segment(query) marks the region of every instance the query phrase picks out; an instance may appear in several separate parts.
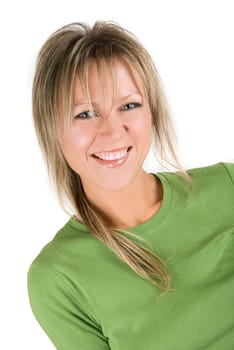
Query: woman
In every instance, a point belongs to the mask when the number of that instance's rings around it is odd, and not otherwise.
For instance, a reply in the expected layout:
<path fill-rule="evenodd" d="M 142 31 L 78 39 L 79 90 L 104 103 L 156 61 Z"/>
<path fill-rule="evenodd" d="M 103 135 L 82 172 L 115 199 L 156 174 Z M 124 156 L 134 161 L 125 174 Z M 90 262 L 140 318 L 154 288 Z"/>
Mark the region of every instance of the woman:
<path fill-rule="evenodd" d="M 185 171 L 180 165 L 175 152 L 172 129 L 158 74 L 148 53 L 131 33 L 114 23 L 98 21 L 91 29 L 87 24 L 77 23 L 68 25 L 55 32 L 46 42 L 39 53 L 33 87 L 33 112 L 36 130 L 50 173 L 56 185 L 59 199 L 65 210 L 70 206 L 70 219 L 33 261 L 28 274 L 28 287 L 31 306 L 36 318 L 56 347 L 62 350 L 83 349 L 87 350 L 122 349 L 232 349 L 234 345 L 234 295 L 233 251 L 234 246 L 234 163 L 221 163 L 202 168 Z M 173 165 L 177 172 L 161 172 L 153 175 L 146 172 L 141 167 L 153 141 L 160 162 Z"/>

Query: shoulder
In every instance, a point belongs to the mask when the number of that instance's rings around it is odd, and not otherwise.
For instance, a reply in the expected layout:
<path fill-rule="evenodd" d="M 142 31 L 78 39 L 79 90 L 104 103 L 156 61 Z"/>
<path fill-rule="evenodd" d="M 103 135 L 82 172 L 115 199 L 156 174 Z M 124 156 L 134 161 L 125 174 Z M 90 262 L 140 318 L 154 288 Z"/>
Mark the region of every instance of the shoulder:
<path fill-rule="evenodd" d="M 89 293 L 85 287 L 83 282 L 88 271 L 84 269 L 85 263 L 81 253 L 77 248 L 76 242 L 69 233 L 65 238 L 67 230 L 63 228 L 53 240 L 45 246 L 31 264 L 28 272 L 27 281 L 28 295 L 32 311 L 37 320 L 57 348 L 66 348 L 73 349 L 79 343 L 83 349 L 90 348 L 95 344 L 99 344 L 104 337 L 101 331 L 99 316 L 93 301 L 89 298 Z M 74 250 L 74 243 L 76 247 Z"/>
<path fill-rule="evenodd" d="M 196 179 L 197 178 L 210 181 L 224 180 L 227 184 L 227 185 L 232 186 L 234 185 L 234 163 L 227 163 L 222 162 L 204 167 L 203 167 L 191 169 L 188 170 L 188 173 L 191 177 L 192 178 Z"/>
<path fill-rule="evenodd" d="M 226 187 L 227 188 L 234 190 L 234 163 L 228 163 L 221 162 L 214 164 L 203 167 L 192 168 L 187 170 L 187 172 L 191 180 L 193 188 L 208 186 L 209 187 L 215 186 L 222 183 L 222 188 Z M 178 173 L 174 172 L 165 172 L 160 174 L 167 179 L 167 181 L 172 185 L 182 187 L 185 185 L 185 181 L 183 179 Z"/>
<path fill-rule="evenodd" d="M 190 169 L 187 171 L 191 179 L 194 193 L 199 192 L 204 196 L 209 196 L 211 199 L 214 195 L 217 200 L 220 195 L 220 199 L 230 199 L 233 203 L 234 199 L 234 163 L 225 163 L 221 162 L 219 163 L 200 168 Z"/>
<path fill-rule="evenodd" d="M 86 226 L 79 223 L 73 218 L 70 218 L 65 224 L 55 235 L 51 241 L 46 244 L 40 251 L 31 264 L 43 267 L 41 266 L 45 267 L 41 270 L 48 269 L 57 273 L 64 275 L 65 270 L 71 269 L 73 264 L 82 267 L 86 262 L 87 257 L 90 253 L 97 254 L 101 247 L 101 242 L 94 236 L 89 232 Z"/>
<path fill-rule="evenodd" d="M 170 184 L 177 206 L 179 201 L 187 204 L 191 207 L 196 207 L 200 210 L 202 207 L 204 211 L 211 210 L 213 213 L 217 211 L 221 213 L 224 211 L 233 217 L 234 207 L 234 163 L 225 163 L 222 162 L 204 167 L 195 168 L 187 170 L 187 172 L 191 180 L 191 187 L 185 182 L 183 178 L 176 173 L 169 172 L 167 173 L 161 173 L 165 181 Z"/>
<path fill-rule="evenodd" d="M 85 276 L 90 275 L 90 268 L 89 263 L 92 258 L 92 253 L 97 256 L 100 243 L 86 228 L 82 229 L 79 224 L 75 225 L 75 220 L 71 218 L 55 235 L 53 239 L 44 246 L 32 262 L 29 267 L 27 275 L 28 292 L 31 305 L 35 314 L 40 314 L 40 310 L 43 305 L 47 304 L 54 307 L 55 303 L 68 303 L 72 304 L 77 303 L 77 294 L 83 305 L 88 307 L 87 294 L 84 286 Z"/>
<path fill-rule="evenodd" d="M 212 227 L 215 231 L 223 229 L 225 227 L 232 227 L 233 231 L 234 219 L 234 163 L 218 163 L 210 166 L 195 168 L 187 170 L 191 180 L 191 186 L 187 185 L 185 181 L 176 173 L 162 173 L 171 189 L 171 204 L 173 219 L 176 223 L 177 218 L 201 230 Z"/>
<path fill-rule="evenodd" d="M 84 284 L 91 271 L 91 265 L 102 268 L 105 261 L 116 259 L 113 253 L 105 244 L 92 234 L 90 232 L 87 227 L 77 222 L 74 218 L 70 218 L 68 222 L 57 232 L 53 239 L 42 248 L 31 264 L 28 271 L 28 279 L 36 286 L 38 282 L 44 285 L 46 278 L 53 279 L 56 284 L 60 283 L 68 287 L 70 283 L 75 284 Z"/>

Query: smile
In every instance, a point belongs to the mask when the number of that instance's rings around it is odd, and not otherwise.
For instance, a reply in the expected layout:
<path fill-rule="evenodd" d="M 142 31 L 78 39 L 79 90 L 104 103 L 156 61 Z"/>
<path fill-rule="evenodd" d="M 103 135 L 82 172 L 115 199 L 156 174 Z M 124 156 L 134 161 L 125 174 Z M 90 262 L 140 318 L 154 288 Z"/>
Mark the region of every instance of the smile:
<path fill-rule="evenodd" d="M 99 164 L 107 166 L 112 168 L 115 167 L 119 166 L 122 164 L 127 160 L 129 152 L 130 151 L 132 147 L 128 147 L 126 148 L 120 149 L 115 151 L 101 152 L 96 153 L 92 155 L 96 160 Z"/>
<path fill-rule="evenodd" d="M 115 160 L 120 159 L 125 157 L 130 148 L 130 147 L 123 149 L 119 151 L 111 152 L 101 152 L 93 154 L 93 156 L 103 160 Z"/>

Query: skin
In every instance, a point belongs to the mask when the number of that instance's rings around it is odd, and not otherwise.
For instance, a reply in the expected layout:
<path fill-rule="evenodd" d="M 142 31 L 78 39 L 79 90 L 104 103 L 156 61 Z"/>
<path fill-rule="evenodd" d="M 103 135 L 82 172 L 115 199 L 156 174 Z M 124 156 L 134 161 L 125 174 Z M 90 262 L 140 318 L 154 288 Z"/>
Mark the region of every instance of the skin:
<path fill-rule="evenodd" d="M 155 177 L 147 173 L 142 169 L 142 165 L 149 150 L 152 138 L 152 117 L 147 99 L 144 95 L 142 83 L 138 75 L 125 64 L 117 61 L 113 67 L 115 85 L 113 90 L 113 82 L 108 68 L 104 62 L 101 67 L 102 75 L 101 82 L 95 62 L 90 64 L 89 71 L 88 85 L 94 113 L 90 115 L 90 107 L 78 79 L 75 84 L 74 95 L 75 103 L 73 113 L 72 127 L 62 135 L 61 146 L 64 156 L 73 170 L 79 174 L 86 194 L 89 199 L 99 211 L 105 214 L 113 225 L 119 228 L 136 226 L 153 216 L 160 207 L 162 199 L 162 187 L 160 181 L 155 180 Z M 94 155 L 112 153 L 116 150 L 122 151 L 131 148 L 124 161 L 115 162 L 109 161 L 100 162 Z"/>

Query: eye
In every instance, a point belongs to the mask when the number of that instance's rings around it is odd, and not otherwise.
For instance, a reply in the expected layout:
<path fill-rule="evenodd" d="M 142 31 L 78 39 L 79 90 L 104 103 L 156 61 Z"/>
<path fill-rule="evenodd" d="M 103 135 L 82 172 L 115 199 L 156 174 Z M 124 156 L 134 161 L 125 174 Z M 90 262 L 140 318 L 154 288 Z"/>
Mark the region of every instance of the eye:
<path fill-rule="evenodd" d="M 134 109 L 141 106 L 141 104 L 139 103 L 129 103 L 125 105 L 120 108 L 122 111 L 125 111 Z"/>
<path fill-rule="evenodd" d="M 97 114 L 93 111 L 85 111 L 81 113 L 80 113 L 73 118 L 77 119 L 81 119 L 84 120 L 94 118 L 92 117 L 97 117 Z"/>

